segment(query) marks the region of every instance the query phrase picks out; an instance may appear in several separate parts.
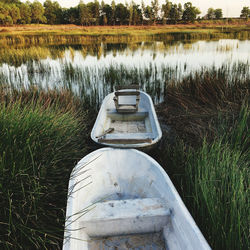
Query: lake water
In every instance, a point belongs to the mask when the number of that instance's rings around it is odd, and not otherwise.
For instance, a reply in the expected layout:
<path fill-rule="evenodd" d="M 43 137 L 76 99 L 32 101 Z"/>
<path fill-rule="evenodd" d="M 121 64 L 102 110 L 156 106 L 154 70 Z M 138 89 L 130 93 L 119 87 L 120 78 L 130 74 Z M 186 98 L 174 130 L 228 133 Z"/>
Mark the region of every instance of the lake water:
<path fill-rule="evenodd" d="M 145 89 L 153 94 L 154 102 L 161 102 L 166 84 L 172 80 L 179 80 L 190 74 L 201 71 L 205 68 L 218 68 L 224 65 L 230 67 L 235 64 L 240 63 L 248 64 L 250 61 L 250 40 L 240 40 L 223 39 L 216 41 L 200 41 L 190 42 L 178 41 L 174 43 L 162 41 L 133 43 L 129 44 L 107 44 L 103 43 L 99 44 L 61 47 L 57 46 L 43 48 L 49 51 L 54 51 L 43 59 L 37 60 L 28 59 L 18 66 L 2 62 L 0 69 L 0 78 L 2 83 L 10 84 L 16 86 L 22 86 L 37 85 L 46 88 L 57 88 L 66 87 L 81 96 L 89 96 L 101 103 L 103 98 L 108 92 L 112 91 L 114 85 L 119 84 L 125 84 L 138 83 Z M 154 89 L 158 90 L 158 95 L 154 95 Z"/>

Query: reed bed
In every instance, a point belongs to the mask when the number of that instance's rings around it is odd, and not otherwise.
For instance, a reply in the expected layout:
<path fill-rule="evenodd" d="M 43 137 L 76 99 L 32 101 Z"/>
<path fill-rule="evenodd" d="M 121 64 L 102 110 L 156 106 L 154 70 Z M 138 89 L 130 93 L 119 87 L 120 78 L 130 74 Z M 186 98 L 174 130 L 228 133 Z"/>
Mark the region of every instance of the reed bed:
<path fill-rule="evenodd" d="M 0 193 L 1 197 L 0 206 L 0 243 L 1 249 L 46 249 L 50 248 L 60 249 L 62 243 L 68 180 L 73 165 L 86 151 L 86 127 L 85 112 L 79 107 L 83 106 L 65 90 L 58 93 L 52 91 L 47 93 L 34 89 L 19 91 L 1 87 L 0 94 L 0 131 Z"/>

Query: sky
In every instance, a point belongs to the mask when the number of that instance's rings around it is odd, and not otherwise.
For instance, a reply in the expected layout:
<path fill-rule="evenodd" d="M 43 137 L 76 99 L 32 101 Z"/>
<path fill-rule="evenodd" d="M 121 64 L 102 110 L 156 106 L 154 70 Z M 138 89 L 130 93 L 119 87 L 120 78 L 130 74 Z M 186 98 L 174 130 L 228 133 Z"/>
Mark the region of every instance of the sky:
<path fill-rule="evenodd" d="M 169 0 L 173 3 L 181 3 L 182 5 L 187 2 L 192 2 L 193 6 L 197 7 L 199 8 L 201 12 L 201 16 L 204 16 L 207 12 L 208 8 L 212 7 L 213 9 L 221 8 L 223 12 L 223 16 L 226 17 L 239 17 L 242 9 L 245 5 L 250 7 L 250 0 Z M 62 7 L 66 7 L 67 8 L 76 6 L 79 2 L 79 0 L 57 0 L 57 1 Z M 125 3 L 125 0 L 115 0 L 116 3 Z M 144 0 L 144 3 L 149 5 L 151 2 L 151 0 Z M 134 0 L 135 3 L 140 4 L 141 4 L 141 0 Z M 112 0 L 104 0 L 104 2 L 110 4 Z M 160 5 L 164 3 L 166 1 L 164 0 L 159 0 Z M 93 0 L 84 0 L 82 1 L 86 3 L 90 1 L 95 1 Z M 42 3 L 46 0 L 38 0 Z M 128 4 L 131 0 L 127 0 Z M 101 0 L 98 1 L 101 2 Z"/>

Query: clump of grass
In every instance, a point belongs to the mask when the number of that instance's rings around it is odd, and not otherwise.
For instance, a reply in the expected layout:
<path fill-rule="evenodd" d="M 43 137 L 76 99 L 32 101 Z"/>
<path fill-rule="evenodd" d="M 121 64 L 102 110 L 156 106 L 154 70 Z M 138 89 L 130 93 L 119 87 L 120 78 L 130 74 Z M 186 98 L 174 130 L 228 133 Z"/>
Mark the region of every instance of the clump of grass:
<path fill-rule="evenodd" d="M 0 114 L 0 193 L 1 197 L 0 206 L 0 232 L 1 238 L 0 242 L 1 248 L 18 249 L 30 248 L 34 249 L 47 248 L 61 249 L 63 235 L 68 181 L 71 170 L 76 160 L 80 158 L 87 149 L 86 142 L 87 133 L 86 132 L 87 120 L 85 112 L 77 112 L 78 103 L 66 98 L 71 94 L 57 94 L 40 92 L 40 96 L 37 91 L 9 92 L 5 89 L 1 89 Z M 62 107 L 58 106 L 63 98 Z"/>
<path fill-rule="evenodd" d="M 248 223 L 249 213 L 248 203 L 249 191 L 249 166 L 248 162 L 249 148 L 246 152 L 246 143 L 247 123 L 244 116 L 249 115 L 249 111 L 245 108 L 240 115 L 239 120 L 235 123 L 231 132 L 223 134 L 217 139 L 209 145 L 208 143 L 204 142 L 201 148 L 198 152 L 192 152 L 188 157 L 185 172 L 186 176 L 184 177 L 186 181 L 185 190 L 185 196 L 190 195 L 190 204 L 192 212 L 197 219 L 198 223 L 207 237 L 208 241 L 214 249 L 247 249 L 249 246 L 249 227 Z M 239 140 L 243 140 L 238 144 Z M 242 129 L 241 133 L 238 132 Z"/>
<path fill-rule="evenodd" d="M 223 118 L 215 128 L 217 132 L 212 141 L 208 142 L 205 136 L 201 147 L 189 148 L 184 140 L 179 140 L 173 145 L 166 144 L 159 152 L 153 154 L 166 170 L 170 176 L 181 195 L 185 203 L 208 242 L 213 249 L 249 249 L 249 208 L 248 204 L 249 190 L 249 155 L 248 134 L 249 110 L 247 105 L 245 104 L 239 114 L 232 121 L 231 117 Z"/>
<path fill-rule="evenodd" d="M 173 131 L 183 140 L 191 145 L 200 145 L 206 135 L 208 140 L 213 139 L 216 132 L 215 126 L 218 122 L 218 113 L 220 113 L 222 117 L 228 116 L 232 118 L 238 114 L 243 102 L 248 98 L 249 73 L 248 64 L 243 64 L 239 63 L 228 67 L 224 65 L 220 68 L 204 69 L 198 72 L 191 74 L 180 81 L 171 81 L 166 87 L 164 102 L 157 107 L 159 114 L 165 123 L 172 127 Z"/>

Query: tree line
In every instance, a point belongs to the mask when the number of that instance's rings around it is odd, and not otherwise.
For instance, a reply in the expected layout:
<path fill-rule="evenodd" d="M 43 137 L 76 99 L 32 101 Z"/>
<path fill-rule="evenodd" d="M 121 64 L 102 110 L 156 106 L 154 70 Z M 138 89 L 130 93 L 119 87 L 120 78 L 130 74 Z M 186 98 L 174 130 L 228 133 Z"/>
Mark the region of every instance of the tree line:
<path fill-rule="evenodd" d="M 79 3 L 76 7 L 66 8 L 62 8 L 57 1 L 46 0 L 43 5 L 38 1 L 36 0 L 32 3 L 28 1 L 24 3 L 19 0 L 0 0 L 0 24 L 5 25 L 38 23 L 57 24 L 95 25 L 124 25 L 161 24 L 170 24 L 194 22 L 201 12 L 197 7 L 193 6 L 191 2 L 187 2 L 182 7 L 182 4 L 175 4 L 167 0 L 160 7 L 159 0 L 152 0 L 151 5 L 146 5 L 142 0 L 141 5 L 136 4 L 133 0 L 129 3 L 123 4 L 122 3 L 116 4 L 114 0 L 110 4 L 106 4 L 103 0 L 101 3 L 97 0 L 85 4 L 82 0 Z M 207 19 L 219 19 L 223 17 L 222 9 L 217 9 L 209 8 L 207 14 L 202 18 Z M 245 18 L 249 18 L 249 7 L 243 7 L 241 17 Z"/>

